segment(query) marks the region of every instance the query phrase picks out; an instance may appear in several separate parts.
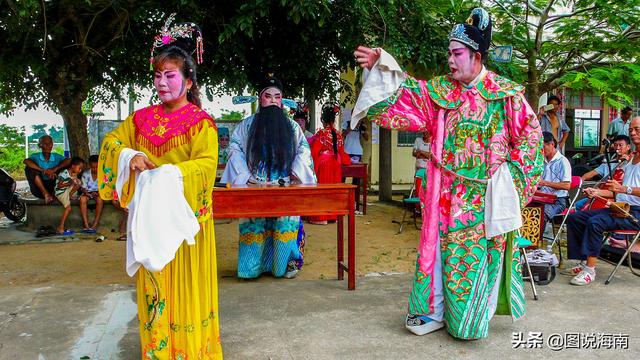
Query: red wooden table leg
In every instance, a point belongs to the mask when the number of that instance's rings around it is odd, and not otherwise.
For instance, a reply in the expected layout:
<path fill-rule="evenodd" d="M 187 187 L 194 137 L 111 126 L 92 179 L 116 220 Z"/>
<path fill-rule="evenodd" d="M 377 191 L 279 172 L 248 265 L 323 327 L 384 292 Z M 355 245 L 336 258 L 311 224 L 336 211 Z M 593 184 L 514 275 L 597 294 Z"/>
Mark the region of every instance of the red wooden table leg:
<path fill-rule="evenodd" d="M 344 230 L 343 228 L 344 216 L 340 214 L 337 218 L 337 265 L 338 275 L 337 273 L 338 280 L 343 280 L 344 276 L 344 270 L 342 266 L 344 259 Z"/>
<path fill-rule="evenodd" d="M 360 192 L 362 181 L 363 180 L 359 180 L 358 182 L 358 186 L 357 184 L 355 192 L 355 197 L 356 209 L 360 209 Z M 354 180 L 356 179 L 355 177 Z M 357 178 L 360 179 L 362 178 Z M 363 205 L 364 207 L 364 204 Z"/>
<path fill-rule="evenodd" d="M 350 193 L 351 203 L 348 218 L 348 284 L 348 290 L 355 290 L 356 282 L 355 248 L 355 229 L 354 196 L 354 192 L 353 189 Z"/>
<path fill-rule="evenodd" d="M 363 190 L 362 188 L 363 194 L 363 214 L 366 215 L 367 203 L 367 196 L 368 186 L 367 181 L 368 175 L 368 171 L 366 171 L 363 178 L 362 183 Z"/>

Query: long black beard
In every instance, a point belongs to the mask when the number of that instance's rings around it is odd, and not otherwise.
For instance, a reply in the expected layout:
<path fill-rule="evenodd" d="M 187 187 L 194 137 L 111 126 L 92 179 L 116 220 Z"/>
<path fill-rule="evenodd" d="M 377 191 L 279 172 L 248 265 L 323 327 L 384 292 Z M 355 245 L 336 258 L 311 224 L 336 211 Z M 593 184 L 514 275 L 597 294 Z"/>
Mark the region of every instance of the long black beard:
<path fill-rule="evenodd" d="M 276 170 L 290 175 L 291 166 L 295 157 L 295 148 L 293 128 L 291 123 L 285 115 L 280 107 L 274 105 L 262 108 L 256 114 L 250 128 L 247 143 L 247 156 L 249 167 L 255 170 L 262 161 L 267 171 Z"/>

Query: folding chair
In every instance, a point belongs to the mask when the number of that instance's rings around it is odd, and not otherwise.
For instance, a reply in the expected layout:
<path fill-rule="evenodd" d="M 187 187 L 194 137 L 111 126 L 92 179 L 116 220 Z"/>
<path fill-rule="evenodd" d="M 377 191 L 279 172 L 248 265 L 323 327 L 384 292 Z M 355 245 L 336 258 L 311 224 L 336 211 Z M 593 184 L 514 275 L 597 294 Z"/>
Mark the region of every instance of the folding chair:
<path fill-rule="evenodd" d="M 558 247 L 558 253 L 559 263 L 562 264 L 562 254 L 561 245 L 559 239 L 560 235 L 568 217 L 572 213 L 576 211 L 575 206 L 577 199 L 581 192 L 583 183 L 580 176 L 572 176 L 571 181 L 570 190 L 577 189 L 576 193 L 572 198 L 568 207 L 561 213 L 556 215 L 552 221 L 552 228 L 554 235 L 553 240 L 551 244 L 551 250 L 557 241 Z M 556 232 L 555 227 L 559 223 L 558 229 Z M 547 237 L 545 240 L 549 240 Z"/>
<path fill-rule="evenodd" d="M 613 270 L 605 281 L 605 285 L 608 285 L 615 273 L 624 261 L 626 258 L 628 261 L 628 265 L 630 269 L 633 274 L 640 277 L 640 273 L 636 272 L 636 271 L 633 267 L 631 256 L 631 252 L 634 246 L 640 238 L 640 231 L 632 230 L 614 230 L 609 233 L 605 238 L 605 242 L 609 239 L 615 234 L 624 236 L 626 241 L 627 246 L 627 250 L 620 259 Z M 633 236 L 633 240 L 630 243 L 629 238 Z"/>
<path fill-rule="evenodd" d="M 404 225 L 408 206 L 410 206 L 413 212 L 413 219 L 414 225 L 416 229 L 420 229 L 417 224 L 417 214 L 416 207 L 420 206 L 420 201 L 416 188 L 422 186 L 424 189 L 426 186 L 426 168 L 421 168 L 416 170 L 414 177 L 414 182 L 411 189 L 410 193 L 408 197 L 403 199 L 403 214 L 402 219 L 400 223 L 400 227 L 396 235 L 400 234 L 402 232 Z"/>

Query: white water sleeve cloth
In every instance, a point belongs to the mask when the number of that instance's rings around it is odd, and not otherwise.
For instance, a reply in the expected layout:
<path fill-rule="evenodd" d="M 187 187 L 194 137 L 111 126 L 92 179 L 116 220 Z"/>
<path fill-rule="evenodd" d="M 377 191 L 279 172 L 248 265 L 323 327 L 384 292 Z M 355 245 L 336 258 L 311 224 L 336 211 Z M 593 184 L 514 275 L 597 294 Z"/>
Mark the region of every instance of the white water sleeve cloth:
<path fill-rule="evenodd" d="M 198 222 L 184 195 L 182 176 L 179 168 L 174 165 L 167 164 L 155 169 L 142 172 L 138 175 L 134 195 L 129 205 L 129 214 L 127 228 L 127 256 L 126 271 L 129 276 L 134 276 L 140 266 L 152 272 L 160 271 L 171 261 L 185 239 L 189 245 L 195 244 L 194 237 L 200 229 Z"/>
<path fill-rule="evenodd" d="M 392 56 L 381 48 L 381 54 L 378 60 L 370 71 L 365 69 L 362 77 L 363 85 L 353 110 L 352 117 L 350 125 L 353 130 L 361 119 L 367 116 L 368 109 L 375 104 L 388 98 L 396 92 L 405 79 L 404 72 Z"/>
<path fill-rule="evenodd" d="M 519 198 L 507 162 L 503 162 L 492 176 L 488 182 L 485 198 L 485 231 L 487 239 L 518 229 L 522 226 L 521 212 Z"/>
<path fill-rule="evenodd" d="M 125 148 L 121 150 L 118 161 L 118 175 L 116 181 L 116 191 L 118 196 L 118 200 L 122 198 L 122 189 L 129 179 L 130 175 L 130 163 L 133 158 L 137 155 L 147 156 L 143 152 L 137 151 L 129 148 Z"/>

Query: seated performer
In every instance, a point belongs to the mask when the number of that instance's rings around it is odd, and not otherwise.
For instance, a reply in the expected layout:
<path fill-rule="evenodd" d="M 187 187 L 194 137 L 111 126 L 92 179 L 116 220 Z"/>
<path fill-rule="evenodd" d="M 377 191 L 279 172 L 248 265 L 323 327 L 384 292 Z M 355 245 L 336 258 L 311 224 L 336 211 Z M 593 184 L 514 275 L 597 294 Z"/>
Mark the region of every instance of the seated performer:
<path fill-rule="evenodd" d="M 341 165 L 345 164 L 350 166 L 351 162 L 349 155 L 345 153 L 343 139 L 340 133 L 335 129 L 334 125 L 339 108 L 338 106 L 326 102 L 322 107 L 321 120 L 323 128 L 318 130 L 314 136 L 315 140 L 311 147 L 311 151 L 318 183 L 341 183 L 342 179 L 342 174 Z M 326 225 L 328 220 L 336 220 L 336 215 L 331 216 L 313 216 L 308 219 L 311 224 Z"/>
<path fill-rule="evenodd" d="M 545 218 L 545 223 L 551 223 L 555 216 L 565 210 L 568 204 L 568 193 L 571 183 L 571 167 L 568 160 L 557 148 L 557 142 L 553 135 L 549 132 L 543 132 L 543 142 L 544 140 L 543 150 L 545 158 L 544 171 L 540 181 L 538 190 L 545 193 L 556 195 L 556 201 L 552 204 L 545 204 L 544 208 Z"/>
<path fill-rule="evenodd" d="M 640 225 L 633 221 L 630 217 L 622 218 L 612 216 L 611 208 L 576 212 L 568 216 L 567 224 L 568 258 L 581 261 L 568 272 L 576 276 L 571 279 L 570 284 L 581 286 L 590 284 L 596 277 L 595 265 L 602 245 L 604 232 L 610 230 L 640 230 Z M 640 152 L 635 152 L 630 162 L 624 166 L 625 175 L 622 184 L 614 180 L 607 181 L 610 190 L 598 189 L 586 189 L 587 195 L 603 198 L 614 198 L 619 202 L 627 202 L 630 206 L 630 214 L 637 219 L 640 219 Z M 631 139 L 636 148 L 640 145 L 640 117 L 635 117 L 631 122 L 629 129 Z"/>
<path fill-rule="evenodd" d="M 428 131 L 432 136 L 432 156 L 426 167 L 429 186 L 420 194 L 423 222 L 416 269 L 405 321 L 406 329 L 417 335 L 423 335 L 445 327 L 452 336 L 462 339 L 480 339 L 488 336 L 490 321 L 494 314 L 511 315 L 514 320 L 525 315 L 522 273 L 518 259 L 520 252 L 515 234 L 521 225 L 520 207 L 529 202 L 542 171 L 541 130 L 535 114 L 525 99 L 524 87 L 483 67 L 491 42 L 491 19 L 485 9 L 475 8 L 466 22 L 455 25 L 449 35 L 448 62 L 451 73 L 425 81 L 407 75 L 392 56 L 381 49 L 358 47 L 354 54 L 358 63 L 369 71 L 353 111 L 352 127 L 365 117 L 386 128 L 418 132 Z"/>
<path fill-rule="evenodd" d="M 259 88 L 259 108 L 257 113 L 247 118 L 237 125 L 232 135 L 228 162 L 221 179 L 222 183 L 241 184 L 285 184 L 292 183 L 315 184 L 316 180 L 309 145 L 300 126 L 283 114 L 282 103 L 283 85 L 277 78 L 269 77 L 262 82 Z M 270 272 L 274 277 L 294 278 L 302 265 L 304 244 L 304 233 L 300 216 L 287 216 L 276 218 L 259 218 L 241 219 L 239 223 L 240 240 L 238 254 L 238 278 L 258 278 L 262 273 Z"/>

